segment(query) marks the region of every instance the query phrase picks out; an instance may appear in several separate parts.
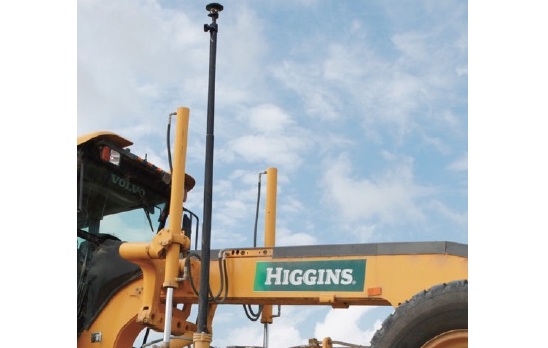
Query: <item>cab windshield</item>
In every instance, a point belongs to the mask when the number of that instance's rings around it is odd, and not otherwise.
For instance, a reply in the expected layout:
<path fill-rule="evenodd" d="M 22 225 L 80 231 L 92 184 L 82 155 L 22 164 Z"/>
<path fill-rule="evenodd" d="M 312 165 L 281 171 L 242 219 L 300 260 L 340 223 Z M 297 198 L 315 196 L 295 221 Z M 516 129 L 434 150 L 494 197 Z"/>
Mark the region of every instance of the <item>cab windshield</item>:
<path fill-rule="evenodd" d="M 161 204 L 153 208 L 152 212 L 148 212 L 144 209 L 136 209 L 105 216 L 100 220 L 95 221 L 83 224 L 79 229 L 88 233 L 99 234 L 107 234 L 116 237 L 122 241 L 141 242 L 150 242 L 152 238 L 156 233 L 159 224 L 158 219 L 165 204 Z M 84 240 L 78 237 L 78 245 Z"/>

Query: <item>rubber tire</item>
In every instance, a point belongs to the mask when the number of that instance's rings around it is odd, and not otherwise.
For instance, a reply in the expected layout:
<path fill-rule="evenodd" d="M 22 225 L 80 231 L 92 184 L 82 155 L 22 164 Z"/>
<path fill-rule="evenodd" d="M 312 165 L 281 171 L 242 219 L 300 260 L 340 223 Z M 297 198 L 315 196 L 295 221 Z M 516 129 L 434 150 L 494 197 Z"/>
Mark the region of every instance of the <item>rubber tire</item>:
<path fill-rule="evenodd" d="M 444 332 L 457 329 L 468 329 L 468 280 L 460 280 L 434 286 L 428 290 L 419 293 L 395 309 L 394 313 L 385 319 L 380 329 L 376 332 L 371 341 L 370 348 L 417 348 L 421 347 L 432 338 Z"/>

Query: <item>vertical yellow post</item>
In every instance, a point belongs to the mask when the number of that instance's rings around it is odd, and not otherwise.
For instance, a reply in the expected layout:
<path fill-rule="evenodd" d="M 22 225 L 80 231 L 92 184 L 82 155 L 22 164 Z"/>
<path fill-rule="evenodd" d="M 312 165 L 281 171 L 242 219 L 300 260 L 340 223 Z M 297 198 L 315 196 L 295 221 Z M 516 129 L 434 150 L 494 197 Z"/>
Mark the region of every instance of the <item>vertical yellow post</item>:
<path fill-rule="evenodd" d="M 189 116 L 189 109 L 184 107 L 177 108 L 176 128 L 174 146 L 173 172 L 171 174 L 171 192 L 169 218 L 169 231 L 173 236 L 177 235 L 182 236 L 181 228 L 182 224 L 185 175 L 185 166 L 187 147 Z M 171 243 L 167 249 L 165 268 L 166 266 L 163 287 L 177 288 L 178 284 L 176 280 L 179 270 L 179 265 L 180 243 Z"/>
<path fill-rule="evenodd" d="M 274 247 L 275 245 L 276 212 L 277 182 L 277 168 L 267 168 L 267 191 L 266 196 L 265 219 L 265 247 Z"/>
<path fill-rule="evenodd" d="M 276 212 L 277 184 L 277 168 L 267 168 L 267 191 L 266 196 L 265 219 L 265 238 L 264 247 L 274 247 L 275 245 Z M 265 324 L 265 337 L 267 334 L 266 325 L 273 323 L 272 314 L 272 305 L 264 305 L 261 314 L 261 323 Z M 264 341 L 267 342 L 266 336 Z"/>

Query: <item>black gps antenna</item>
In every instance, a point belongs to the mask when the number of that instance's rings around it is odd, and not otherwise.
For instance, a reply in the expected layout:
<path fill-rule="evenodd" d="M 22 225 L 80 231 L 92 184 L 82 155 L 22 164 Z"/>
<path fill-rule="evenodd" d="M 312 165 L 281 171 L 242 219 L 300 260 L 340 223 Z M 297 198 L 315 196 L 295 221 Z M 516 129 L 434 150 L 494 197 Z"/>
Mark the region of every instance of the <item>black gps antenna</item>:
<path fill-rule="evenodd" d="M 205 167 L 204 186 L 204 202 L 203 225 L 202 237 L 201 274 L 199 296 L 199 308 L 197 324 L 197 333 L 207 333 L 208 302 L 208 298 L 210 262 L 210 251 L 212 207 L 213 167 L 214 124 L 215 79 L 216 61 L 216 49 L 218 26 L 216 22 L 221 11 L 223 10 L 223 6 L 217 3 L 211 3 L 206 6 L 206 10 L 210 13 L 208 15 L 212 20 L 212 24 L 204 24 L 204 31 L 210 33 L 210 50 L 207 118 L 206 151 Z"/>

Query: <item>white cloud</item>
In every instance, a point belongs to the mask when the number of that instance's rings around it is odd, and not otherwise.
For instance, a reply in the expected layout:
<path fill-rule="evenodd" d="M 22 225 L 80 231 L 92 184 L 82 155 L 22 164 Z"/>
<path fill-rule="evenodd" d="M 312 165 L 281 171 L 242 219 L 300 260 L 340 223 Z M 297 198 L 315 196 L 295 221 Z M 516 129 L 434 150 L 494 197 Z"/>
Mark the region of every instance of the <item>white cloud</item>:
<path fill-rule="evenodd" d="M 318 322 L 315 327 L 315 335 L 320 340 L 326 337 L 330 337 L 334 341 L 338 341 L 358 345 L 368 345 L 375 332 L 380 326 L 380 321 L 376 323 L 374 328 L 366 329 L 359 325 L 362 317 L 368 312 L 372 310 L 372 307 L 352 306 L 346 309 L 331 309 L 322 322 Z"/>
<path fill-rule="evenodd" d="M 283 61 L 281 64 L 273 69 L 273 75 L 287 88 L 291 90 L 298 95 L 307 115 L 315 120 L 322 121 L 332 121 L 341 117 L 336 109 L 336 105 L 340 102 L 337 99 L 338 94 L 332 92 L 325 82 L 322 77 L 322 69 L 319 62 L 312 61 L 307 63 L 288 61 Z"/>
<path fill-rule="evenodd" d="M 279 246 L 309 245 L 317 244 L 317 240 L 316 237 L 310 234 L 302 232 L 293 232 L 286 228 L 276 228 L 276 245 Z"/>
<path fill-rule="evenodd" d="M 342 43 L 334 43 L 330 44 L 327 55 L 323 63 L 323 76 L 331 82 L 336 82 L 340 84 L 344 84 L 351 80 L 354 83 L 359 82 L 371 67 L 371 63 L 376 63 L 376 61 L 372 61 L 368 58 L 371 58 L 372 52 L 360 42 L 359 44 L 350 47 L 346 41 Z M 353 26 L 358 27 L 360 22 L 354 21 Z"/>
<path fill-rule="evenodd" d="M 231 142 L 231 149 L 238 158 L 251 162 L 256 162 L 271 163 L 276 166 L 281 166 L 287 169 L 291 168 L 295 168 L 300 165 L 302 160 L 298 154 L 305 146 L 305 142 L 296 137 L 282 136 L 274 138 L 258 135 L 252 135 L 248 136 L 243 136 Z"/>
<path fill-rule="evenodd" d="M 371 243 L 377 235 L 377 224 L 373 223 L 367 224 L 369 223 L 361 223 L 357 224 L 347 225 L 344 226 L 347 231 L 352 233 L 351 238 L 357 237 L 360 243 Z"/>
<path fill-rule="evenodd" d="M 263 163 L 275 167 L 280 167 L 283 173 L 290 173 L 296 170 L 302 162 L 302 155 L 310 146 L 311 142 L 307 135 L 307 131 L 296 125 L 291 116 L 277 106 L 269 104 L 263 104 L 251 108 L 245 113 L 239 116 L 238 125 L 232 125 L 235 135 L 232 140 L 228 141 L 228 146 L 221 149 L 218 156 L 224 162 L 240 161 L 254 163 Z M 243 131 L 249 129 L 248 133 Z"/>
<path fill-rule="evenodd" d="M 214 323 L 230 325 L 231 329 L 221 336 L 215 331 L 212 344 L 219 347 L 234 346 L 263 346 L 264 332 L 264 326 L 260 321 L 252 322 L 247 319 L 244 313 L 242 306 L 230 306 L 230 308 L 224 308 L 223 313 L 218 316 L 216 315 Z M 308 308 L 292 306 L 281 306 L 281 317 L 274 318 L 273 324 L 268 325 L 268 339 L 269 347 L 291 347 L 299 344 L 303 344 L 307 341 L 302 338 L 298 328 L 303 322 L 310 318 L 310 314 L 315 312 Z M 274 315 L 278 314 L 278 308 L 274 305 L 273 310 Z M 258 312 L 258 306 L 254 305 L 251 310 Z"/>
<path fill-rule="evenodd" d="M 405 56 L 407 64 L 412 63 L 416 63 L 413 61 L 423 61 L 427 60 L 431 58 L 431 53 L 426 46 L 428 37 L 431 33 L 418 32 L 414 31 L 415 32 L 408 32 L 397 34 L 392 37 L 392 41 L 397 49 Z M 408 59 L 411 62 L 407 62 Z"/>
<path fill-rule="evenodd" d="M 343 155 L 331 161 L 322 179 L 325 188 L 327 201 L 333 202 L 345 219 L 352 221 L 365 221 L 373 219 L 378 219 L 384 223 L 391 224 L 402 223 L 406 221 L 421 221 L 425 219 L 424 213 L 417 204 L 417 199 L 428 193 L 428 189 L 414 183 L 412 161 L 408 159 L 401 159 L 402 163 L 380 174 L 370 178 L 356 179 L 352 171 L 352 166 L 348 157 Z"/>
<path fill-rule="evenodd" d="M 446 220 L 452 221 L 455 225 L 460 226 L 466 227 L 468 220 L 468 216 L 467 212 L 458 212 L 454 210 L 449 208 L 447 205 L 440 201 L 436 200 L 432 200 L 432 201 L 428 203 L 428 208 L 434 212 L 434 215 L 440 215 Z"/>
<path fill-rule="evenodd" d="M 264 22 L 260 20 L 260 15 L 254 11 L 253 7 L 240 3 L 230 4 L 230 12 L 221 13 L 217 22 L 219 26 L 217 45 L 217 76 L 219 80 L 218 86 L 220 93 L 225 93 L 230 90 L 236 90 L 242 93 L 240 98 L 226 100 L 231 103 L 238 102 L 249 104 L 249 99 L 257 96 L 256 87 L 263 85 L 264 75 L 263 69 L 264 55 L 269 51 L 268 42 L 265 38 L 264 29 Z"/>
<path fill-rule="evenodd" d="M 207 71 L 207 65 L 198 63 L 208 56 L 207 45 L 203 45 L 203 31 L 196 30 L 198 24 L 193 22 L 185 12 L 176 12 L 161 7 L 157 1 L 118 1 L 114 3 L 106 1 L 78 1 L 78 127 L 79 133 L 106 127 L 114 128 L 130 127 L 138 123 L 145 124 L 149 132 L 156 130 L 158 121 L 166 122 L 168 113 L 185 101 L 173 100 L 172 93 L 185 96 L 186 102 L 190 103 L 193 99 L 205 94 L 206 88 L 197 88 L 202 78 L 196 79 Z"/>
<path fill-rule="evenodd" d="M 468 156 L 467 152 L 464 156 L 456 160 L 449 165 L 448 168 L 449 169 L 453 171 L 467 171 L 468 169 Z"/>
<path fill-rule="evenodd" d="M 262 104 L 250 109 L 249 121 L 252 132 L 253 131 L 268 135 L 273 134 L 279 134 L 293 126 L 295 123 L 288 114 L 281 109 L 274 105 L 268 104 Z"/>

